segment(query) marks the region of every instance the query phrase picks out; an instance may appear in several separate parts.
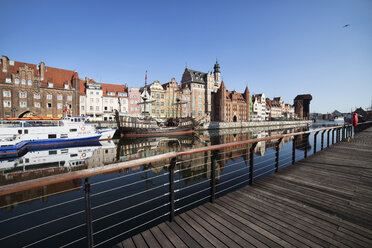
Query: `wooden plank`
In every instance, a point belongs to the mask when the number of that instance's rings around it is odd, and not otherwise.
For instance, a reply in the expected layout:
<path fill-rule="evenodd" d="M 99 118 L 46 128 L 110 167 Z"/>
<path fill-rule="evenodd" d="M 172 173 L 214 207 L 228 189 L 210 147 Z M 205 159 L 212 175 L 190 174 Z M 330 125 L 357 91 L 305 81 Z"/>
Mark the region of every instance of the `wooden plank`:
<path fill-rule="evenodd" d="M 138 234 L 134 236 L 133 235 L 132 239 L 136 247 L 149 247 L 145 241 L 141 234 Z"/>
<path fill-rule="evenodd" d="M 208 211 L 215 214 L 224 223 L 230 223 L 236 227 L 237 229 L 242 231 L 243 233 L 241 236 L 251 243 L 256 247 L 271 247 L 276 245 L 275 243 L 268 239 L 266 237 L 250 228 L 237 220 L 228 215 L 224 212 L 216 208 L 214 203 L 213 205 L 208 203 L 208 204 L 203 205 Z"/>
<path fill-rule="evenodd" d="M 217 200 L 215 204 L 215 207 L 220 210 L 224 212 L 240 222 L 248 226 L 253 229 L 257 232 L 260 233 L 270 240 L 274 242 L 275 243 L 269 246 L 273 247 L 283 246 L 290 247 L 294 247 L 294 246 L 283 240 L 278 237 L 255 224 L 247 220 L 224 206 L 225 205 L 218 200 Z"/>
<path fill-rule="evenodd" d="M 184 248 L 188 246 L 178 237 L 178 236 L 166 223 L 162 223 L 158 225 L 159 228 L 162 232 L 170 241 L 175 247 L 180 247 Z"/>
<path fill-rule="evenodd" d="M 302 221 L 300 222 L 296 219 L 290 220 L 287 215 L 283 215 L 277 212 L 274 214 L 275 211 L 272 209 L 268 209 L 265 212 L 265 208 L 261 205 L 255 205 L 253 201 L 250 201 L 250 206 L 244 205 L 239 201 L 237 196 L 234 195 L 235 203 L 240 206 L 243 212 L 247 214 L 252 213 L 257 216 L 260 220 L 268 219 L 267 224 L 274 226 L 277 224 L 277 230 L 287 230 L 286 234 L 290 235 L 311 247 L 323 247 L 328 246 L 331 244 L 340 247 L 348 247 L 333 238 L 334 234 L 328 236 L 324 234 L 323 230 L 315 230 L 309 226 L 305 226 Z M 231 199 L 227 199 L 231 205 L 233 204 Z M 247 211 L 243 210 L 245 207 Z M 292 233 L 287 232 L 291 231 Z"/>
<path fill-rule="evenodd" d="M 251 240 L 253 237 L 246 235 L 246 233 L 232 224 L 231 222 L 226 221 L 203 206 L 199 206 L 197 214 L 199 215 L 199 217 L 203 218 L 209 222 L 211 224 L 216 224 L 217 228 L 218 228 L 227 235 L 237 242 L 240 246 L 245 247 L 250 247 L 254 246 L 253 242 L 251 243 L 247 240 Z"/>
<path fill-rule="evenodd" d="M 196 209 L 194 210 L 188 211 L 186 214 L 199 224 L 216 238 L 222 242 L 228 247 L 236 247 L 240 246 L 243 247 L 222 232 L 218 229 L 220 228 L 224 229 L 225 232 L 229 232 L 229 230 L 223 228 L 218 222 L 212 224 L 208 222 L 202 217 L 196 214 L 196 212 L 201 212 Z M 233 234 L 232 232 L 229 233 Z"/>
<path fill-rule="evenodd" d="M 255 223 L 266 230 L 275 235 L 297 247 L 316 247 L 321 248 L 329 244 L 325 242 L 318 239 L 312 240 L 310 235 L 305 232 L 301 232 L 289 225 L 286 225 L 282 222 L 278 221 L 274 218 L 270 218 L 267 214 L 262 214 L 255 209 L 248 207 L 244 204 L 240 204 L 235 199 L 232 203 L 231 198 L 226 197 L 225 199 L 221 199 L 233 209 L 240 211 L 242 216 L 248 220 Z M 282 225 L 277 224 L 278 222 Z"/>
<path fill-rule="evenodd" d="M 155 238 L 149 230 L 146 230 L 141 233 L 143 238 L 144 238 L 145 241 L 148 245 L 149 246 L 156 248 L 161 248 L 160 244 L 159 244 Z"/>
<path fill-rule="evenodd" d="M 168 239 L 159 228 L 160 227 L 156 226 L 150 229 L 151 232 L 159 243 L 161 247 L 166 248 L 171 248 L 175 247 Z"/>
<path fill-rule="evenodd" d="M 172 228 L 183 241 L 187 246 L 192 247 L 201 247 L 201 243 L 202 244 L 206 246 L 211 246 L 211 244 L 205 239 L 200 235 L 200 237 L 198 233 L 194 233 L 194 231 L 190 226 L 183 222 L 183 220 L 177 216 L 175 221 L 173 222 L 169 222 L 167 223 L 170 228 Z"/>
<path fill-rule="evenodd" d="M 126 248 L 136 248 L 136 247 L 132 239 L 133 238 L 129 238 L 127 239 L 122 242 L 121 242 L 123 247 Z"/>
<path fill-rule="evenodd" d="M 220 240 L 215 237 L 205 229 L 197 222 L 184 213 L 182 214 L 180 214 L 179 217 L 182 218 L 183 221 L 192 227 L 195 231 L 196 232 L 201 235 L 210 242 L 213 246 L 218 247 L 228 247 L 220 241 Z M 199 239 L 195 239 L 198 241 L 199 243 Z"/>

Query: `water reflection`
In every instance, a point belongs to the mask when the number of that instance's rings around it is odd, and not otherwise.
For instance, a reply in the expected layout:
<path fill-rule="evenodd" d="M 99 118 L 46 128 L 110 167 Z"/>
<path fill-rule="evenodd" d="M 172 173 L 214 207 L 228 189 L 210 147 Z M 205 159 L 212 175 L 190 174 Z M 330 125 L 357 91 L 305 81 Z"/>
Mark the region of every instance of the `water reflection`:
<path fill-rule="evenodd" d="M 72 171 L 103 166 L 110 164 L 172 152 L 219 144 L 223 144 L 257 138 L 261 138 L 294 132 L 307 131 L 308 127 L 303 128 L 274 130 L 264 129 L 232 129 L 215 132 L 202 132 L 197 134 L 174 137 L 157 137 L 128 139 L 128 138 L 115 141 L 98 142 L 84 146 L 30 152 L 19 158 L 0 161 L 0 184 L 3 185 Z M 210 178 L 211 151 L 182 156 L 177 159 L 177 168 L 185 186 L 193 182 Z M 0 197 L 0 205 L 3 206 L 61 191 L 78 190 L 81 185 L 81 180 L 75 180 L 67 182 L 17 193 L 6 196 Z M 216 176 L 218 181 L 227 164 L 241 160 L 248 164 L 250 149 L 250 144 L 222 149 L 218 151 L 216 160 Z M 153 162 L 139 167 L 123 170 L 119 173 L 127 173 L 135 171 L 151 171 L 157 175 L 168 169 L 167 165 L 170 163 L 170 158 L 166 160 Z M 275 149 L 277 140 L 259 142 L 255 148 L 254 153 L 258 156 L 264 156 L 267 149 Z M 308 143 L 308 150 L 312 149 L 309 141 L 299 137 L 297 144 L 298 149 L 304 149 L 304 142 Z M 292 138 L 286 137 L 279 145 L 280 149 L 285 143 L 290 142 Z M 147 184 L 151 184 L 146 173 L 141 177 Z"/>

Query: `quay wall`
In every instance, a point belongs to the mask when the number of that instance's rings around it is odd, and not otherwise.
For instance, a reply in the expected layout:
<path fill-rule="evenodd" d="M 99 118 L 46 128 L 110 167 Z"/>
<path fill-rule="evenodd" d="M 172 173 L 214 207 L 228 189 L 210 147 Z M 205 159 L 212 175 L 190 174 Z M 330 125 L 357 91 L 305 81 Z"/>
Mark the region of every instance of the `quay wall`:
<path fill-rule="evenodd" d="M 201 125 L 196 128 L 197 131 L 211 130 L 228 129 L 235 129 L 256 128 L 262 128 L 266 127 L 271 130 L 274 129 L 287 128 L 291 128 L 305 126 L 314 122 L 311 120 L 301 120 L 299 121 L 268 121 L 246 122 L 213 122 L 205 123 Z M 97 128 L 110 128 L 117 129 L 117 124 L 113 120 L 109 122 L 90 122 Z"/>
<path fill-rule="evenodd" d="M 228 129 L 256 128 L 267 127 L 271 129 L 290 128 L 304 126 L 314 123 L 313 122 L 312 120 L 301 120 L 299 121 L 268 121 L 246 122 L 214 122 L 204 123 L 204 124 L 197 127 L 196 130 L 201 131 L 207 130 Z"/>

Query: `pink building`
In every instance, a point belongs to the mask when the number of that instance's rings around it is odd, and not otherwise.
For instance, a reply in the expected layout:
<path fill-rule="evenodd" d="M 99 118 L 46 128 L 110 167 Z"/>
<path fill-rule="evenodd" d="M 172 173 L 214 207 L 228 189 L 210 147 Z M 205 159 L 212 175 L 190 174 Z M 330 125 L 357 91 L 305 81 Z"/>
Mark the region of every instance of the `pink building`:
<path fill-rule="evenodd" d="M 141 107 L 137 104 L 141 102 L 140 97 L 141 94 L 140 93 L 139 88 L 134 87 L 130 87 L 132 88 L 129 88 L 129 96 L 128 101 L 129 99 L 128 108 L 128 113 L 131 115 L 137 115 L 141 113 Z"/>

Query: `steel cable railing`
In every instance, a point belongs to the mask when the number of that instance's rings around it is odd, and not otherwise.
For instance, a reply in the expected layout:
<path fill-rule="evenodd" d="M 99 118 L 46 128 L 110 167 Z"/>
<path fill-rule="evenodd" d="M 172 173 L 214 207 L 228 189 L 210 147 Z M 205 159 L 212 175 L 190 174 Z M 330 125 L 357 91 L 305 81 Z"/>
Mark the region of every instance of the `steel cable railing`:
<path fill-rule="evenodd" d="M 161 166 L 168 171 L 142 180 L 156 180 L 158 185 L 144 189 L 140 189 L 141 180 L 125 183 L 130 177 L 153 171 L 149 169 L 91 183 L 87 179 L 94 174 L 89 174 L 83 187 L 77 187 L 73 189 L 84 189 L 85 193 L 84 197 L 79 197 L 27 212 L 1 220 L 0 224 L 11 222 L 23 217 L 30 216 L 45 211 L 52 211 L 58 207 L 65 207 L 85 199 L 85 210 L 79 211 L 62 216 L 4 236 L 0 241 L 16 238 L 20 235 L 28 232 L 74 218 L 85 213 L 86 223 L 81 224 L 61 230 L 55 233 L 23 245 L 27 247 L 41 244 L 59 236 L 64 236 L 70 232 L 87 228 L 85 237 L 74 237 L 59 246 L 63 247 L 74 246 L 86 240 L 89 247 L 101 246 L 140 228 L 168 216 L 170 221 L 174 220 L 174 215 L 192 206 L 208 199 L 213 202 L 216 195 L 220 195 L 242 185 L 251 184 L 262 176 L 273 173 L 305 157 L 313 150 L 313 154 L 354 134 L 349 126 L 343 127 L 333 127 L 299 133 L 280 135 L 272 137 L 199 148 L 167 154 L 158 155 L 154 161 L 158 161 L 163 158 L 171 159 L 171 163 Z M 116 191 L 123 192 L 129 187 L 137 188 L 138 192 L 93 206 L 90 200 L 99 201 L 112 192 Z M 274 147 L 270 147 L 270 151 L 260 157 L 254 153 L 257 143 L 273 139 Z M 181 160 L 184 155 L 208 153 L 208 155 L 186 160 Z M 133 198 L 141 201 L 124 208 L 121 202 Z M 138 165 L 139 161 L 145 161 L 141 164 L 150 164 L 151 158 L 141 159 L 123 163 Z M 133 212 L 136 208 L 141 208 L 141 213 L 132 213 L 125 218 L 119 216 L 126 212 Z M 105 236 L 103 234 L 118 228 L 120 227 L 119 233 Z M 153 192 L 168 188 L 167 192 L 153 196 Z M 135 226 L 121 229 L 121 226 L 129 222 Z M 289 143 L 284 144 L 283 137 L 293 137 Z M 106 222 L 113 217 L 119 218 L 116 223 Z M 313 147 L 309 148 L 309 139 L 314 139 Z M 246 159 L 242 160 L 238 159 L 249 154 L 248 165 Z M 189 185 L 181 185 L 185 181 L 194 182 Z M 91 194 L 91 187 L 100 190 Z M 185 163 L 191 163 L 190 167 L 182 168 Z M 179 206 L 181 202 L 186 202 L 175 209 L 175 202 Z M 125 168 L 118 164 L 116 170 Z M 170 177 L 168 182 L 164 182 L 166 176 Z M 222 163 L 223 167 L 218 167 L 216 163 Z M 196 160 L 203 163 L 194 165 Z M 168 201 L 164 203 L 163 199 L 169 197 Z M 12 206 L 12 204 L 8 204 L 0 208 Z M 143 195 L 152 195 L 153 197 L 149 198 Z M 108 168 L 105 173 L 114 169 Z M 58 194 L 58 193 L 47 194 L 50 196 Z M 134 221 L 141 219 L 140 224 Z M 125 184 L 120 186 L 122 179 Z M 217 183 L 216 173 L 219 173 Z M 175 190 L 175 184 L 180 186 Z M 101 189 L 101 184 L 107 187 Z M 110 185 L 115 181 L 116 186 Z M 42 197 L 36 197 L 32 199 L 39 199 Z M 300 134 L 301 140 L 297 141 Z M 238 146 L 238 149 L 230 149 Z M 202 186 L 208 182 L 208 186 Z M 206 191 L 210 191 L 206 197 Z M 23 202 L 31 201 L 31 198 Z M 99 217 L 99 213 L 105 213 Z M 242 144 L 247 147 L 241 148 Z M 227 154 L 232 155 L 223 157 Z"/>

